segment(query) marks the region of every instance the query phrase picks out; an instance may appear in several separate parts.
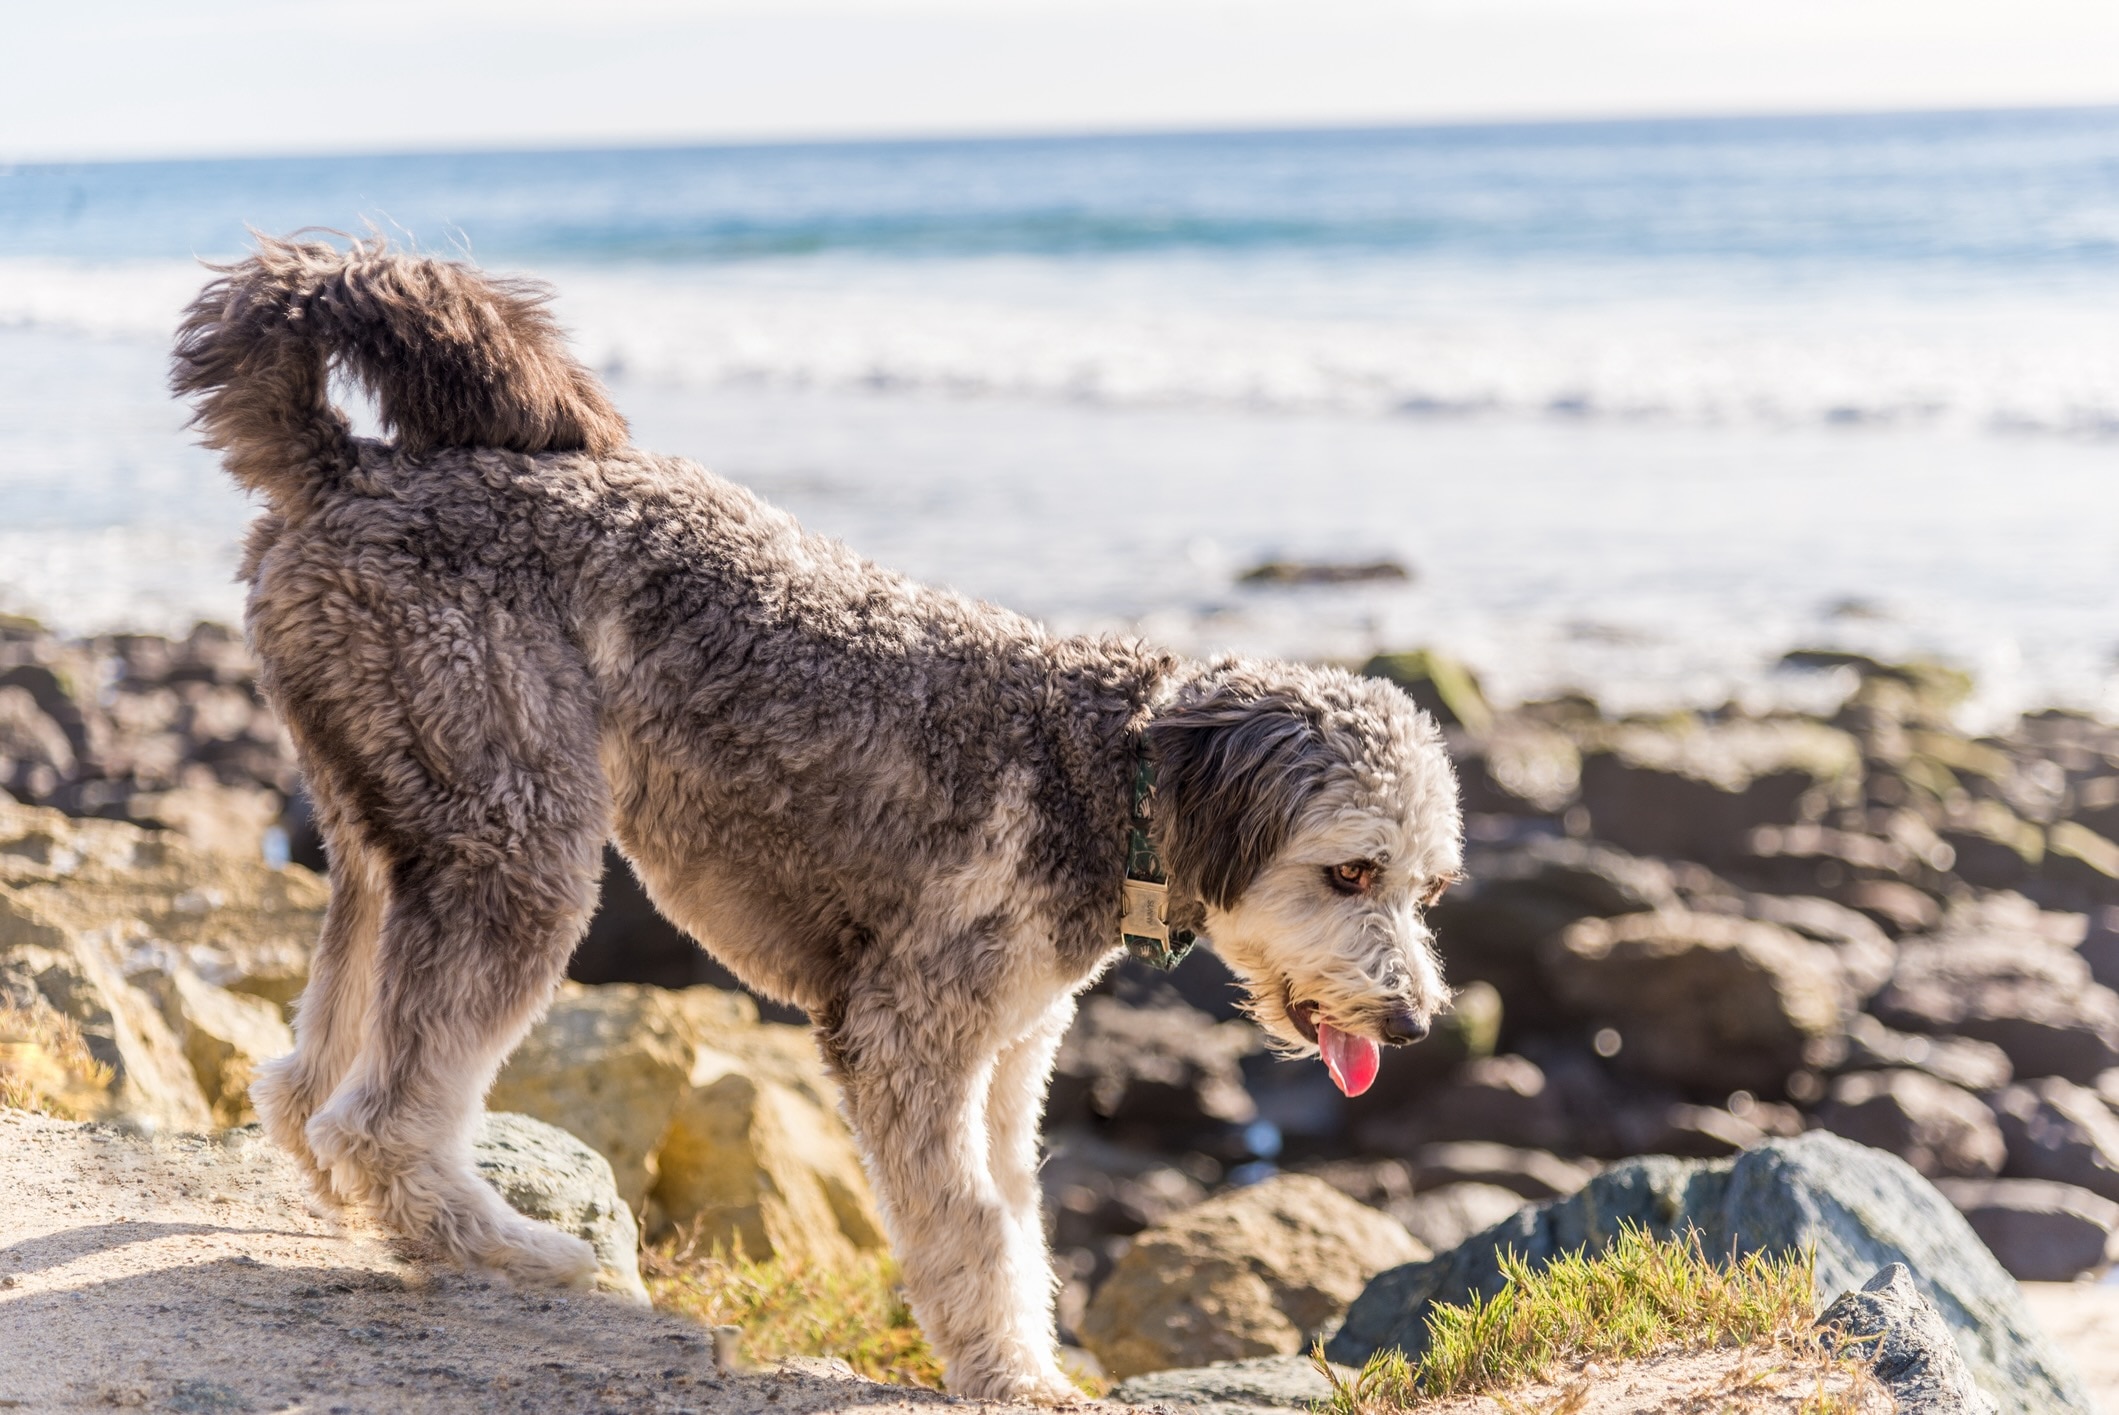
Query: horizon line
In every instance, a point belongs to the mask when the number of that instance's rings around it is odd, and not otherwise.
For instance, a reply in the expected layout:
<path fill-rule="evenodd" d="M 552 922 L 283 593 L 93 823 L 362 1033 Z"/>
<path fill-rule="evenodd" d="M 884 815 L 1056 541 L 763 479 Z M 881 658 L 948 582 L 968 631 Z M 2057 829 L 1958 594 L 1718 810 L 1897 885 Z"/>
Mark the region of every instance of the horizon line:
<path fill-rule="evenodd" d="M 1730 124 L 1930 118 L 2016 117 L 2119 114 L 2119 98 L 2084 102 L 1921 106 L 1653 111 L 1589 114 L 1528 114 L 1271 123 L 1175 124 L 1166 126 L 935 130 L 910 130 L 888 133 L 670 137 L 571 141 L 559 139 L 465 145 L 301 149 L 55 157 L 16 157 L 0 154 L 0 176 L 27 168 L 453 157 L 578 155 L 713 151 L 731 152 L 835 148 L 1026 144 L 1098 141 L 1468 132 L 1502 130 L 1614 128 L 1717 123 Z"/>

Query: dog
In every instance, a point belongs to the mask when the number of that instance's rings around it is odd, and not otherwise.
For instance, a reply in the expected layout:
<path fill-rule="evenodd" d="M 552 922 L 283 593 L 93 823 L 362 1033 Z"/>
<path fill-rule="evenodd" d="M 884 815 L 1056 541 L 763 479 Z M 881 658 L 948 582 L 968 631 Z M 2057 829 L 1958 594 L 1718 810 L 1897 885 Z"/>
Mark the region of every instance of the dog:
<path fill-rule="evenodd" d="M 236 482 L 263 500 L 241 562 L 262 686 L 294 741 L 328 851 L 332 896 L 296 1020 L 296 1051 L 265 1066 L 252 1092 L 265 1129 L 334 1201 L 359 1205 L 433 1257 L 538 1283 L 580 1284 L 594 1272 L 588 1244 L 513 1213 L 473 1171 L 470 1137 L 494 1073 L 548 1003 L 597 900 L 601 847 L 614 838 L 659 908 L 758 992 L 806 1010 L 871 1178 L 913 1310 L 959 1394 L 1056 1404 L 1076 1396 L 1057 1364 L 1052 1273 L 1040 1207 L 1038 1126 L 1055 1054 L 1081 992 L 1129 945 L 1167 962 L 1195 935 L 1207 938 L 1246 990 L 1248 1010 L 1285 1052 L 1321 1053 L 1344 1090 L 1368 1085 L 1382 1044 L 1416 1041 L 1448 998 L 1422 912 L 1461 870 L 1461 807 L 1438 727 L 1395 686 L 1332 669 L 1238 659 L 1191 661 L 1121 637 L 1055 637 L 1023 617 L 880 569 L 693 463 L 635 450 L 603 387 L 566 349 L 543 287 L 364 241 L 259 239 L 253 254 L 216 272 L 178 327 L 172 383 Z M 329 394 L 334 370 L 366 387 L 389 439 L 357 438 Z"/>

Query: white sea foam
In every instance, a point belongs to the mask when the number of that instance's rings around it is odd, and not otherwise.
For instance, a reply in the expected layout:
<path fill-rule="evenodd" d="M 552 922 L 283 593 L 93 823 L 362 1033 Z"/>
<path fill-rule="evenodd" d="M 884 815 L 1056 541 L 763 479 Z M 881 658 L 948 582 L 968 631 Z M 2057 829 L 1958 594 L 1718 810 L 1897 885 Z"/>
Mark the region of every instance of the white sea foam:
<path fill-rule="evenodd" d="M 1386 315 L 1290 317 L 1251 310 L 1196 277 L 1152 290 L 1053 267 L 1017 269 L 1001 280 L 935 274 L 928 289 L 903 268 L 838 270 L 834 281 L 776 280 L 750 266 L 736 271 L 546 269 L 561 289 L 561 311 L 591 362 L 629 375 L 689 387 L 993 397 L 1087 406 L 1220 408 L 1275 412 L 1639 421 L 1742 427 L 1877 425 L 2102 437 L 2119 434 L 2119 322 L 2055 297 L 1962 299 L 1934 309 L 1911 297 L 1806 296 L 1799 299 L 1603 300 L 1585 310 L 1540 297 L 1431 299 Z M 0 325 L 108 337 L 163 339 L 203 273 L 186 262 L 86 263 L 0 259 Z"/>

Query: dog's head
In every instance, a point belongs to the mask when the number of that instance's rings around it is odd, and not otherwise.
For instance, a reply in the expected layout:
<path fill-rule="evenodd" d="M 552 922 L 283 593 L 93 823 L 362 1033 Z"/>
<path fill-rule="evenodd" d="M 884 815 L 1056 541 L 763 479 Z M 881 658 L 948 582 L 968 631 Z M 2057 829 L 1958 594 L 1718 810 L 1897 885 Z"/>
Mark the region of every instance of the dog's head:
<path fill-rule="evenodd" d="M 1157 773 L 1153 831 L 1170 880 L 1174 917 L 1203 917 L 1204 931 L 1249 992 L 1249 1011 L 1285 1050 L 1320 1049 L 1342 1089 L 1359 1092 L 1375 1074 L 1376 1046 L 1417 1041 L 1449 997 L 1423 914 L 1461 871 L 1463 831 L 1455 777 L 1436 724 L 1393 685 L 1335 670 L 1228 660 L 1189 680 L 1147 726 L 1148 748 Z"/>

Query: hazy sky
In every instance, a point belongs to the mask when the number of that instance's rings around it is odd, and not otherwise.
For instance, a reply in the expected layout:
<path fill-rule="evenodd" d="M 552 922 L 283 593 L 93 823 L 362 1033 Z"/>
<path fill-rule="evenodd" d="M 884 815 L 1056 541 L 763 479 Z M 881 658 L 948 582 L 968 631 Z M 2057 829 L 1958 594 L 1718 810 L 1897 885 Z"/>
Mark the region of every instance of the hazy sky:
<path fill-rule="evenodd" d="M 1506 117 L 2119 103 L 2119 0 L 594 0 L 42 0 L 13 0 L 0 42 L 0 159 L 660 142 L 706 139 L 1208 127 Z"/>

